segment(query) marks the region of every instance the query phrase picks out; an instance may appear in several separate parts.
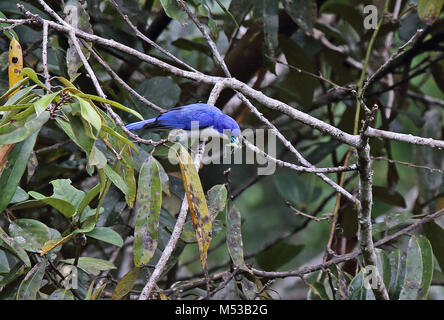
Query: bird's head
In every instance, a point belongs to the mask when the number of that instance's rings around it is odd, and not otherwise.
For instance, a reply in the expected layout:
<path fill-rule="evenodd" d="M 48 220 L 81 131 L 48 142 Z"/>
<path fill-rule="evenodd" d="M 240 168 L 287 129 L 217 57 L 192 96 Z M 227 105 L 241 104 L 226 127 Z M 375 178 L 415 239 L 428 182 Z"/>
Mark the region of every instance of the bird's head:
<path fill-rule="evenodd" d="M 229 116 L 224 114 L 223 113 L 218 122 L 217 127 L 216 129 L 230 140 L 230 145 L 234 147 L 240 148 L 241 144 L 239 140 L 241 133 L 239 126 L 235 120 Z"/>

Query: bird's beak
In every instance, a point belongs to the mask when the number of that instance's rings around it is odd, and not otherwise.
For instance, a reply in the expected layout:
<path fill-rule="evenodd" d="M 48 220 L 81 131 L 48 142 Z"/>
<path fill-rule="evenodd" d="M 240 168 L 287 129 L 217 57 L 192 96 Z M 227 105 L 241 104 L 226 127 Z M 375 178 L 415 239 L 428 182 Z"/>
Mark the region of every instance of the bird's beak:
<path fill-rule="evenodd" d="M 231 146 L 235 148 L 240 148 L 242 147 L 238 137 L 233 137 L 232 142 L 229 143 L 229 146 Z"/>

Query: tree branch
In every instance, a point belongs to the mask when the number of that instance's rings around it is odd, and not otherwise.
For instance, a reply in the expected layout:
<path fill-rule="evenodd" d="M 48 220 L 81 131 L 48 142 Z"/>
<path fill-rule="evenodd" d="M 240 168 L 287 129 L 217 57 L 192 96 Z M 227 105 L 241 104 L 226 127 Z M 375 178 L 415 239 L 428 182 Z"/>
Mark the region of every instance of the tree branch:
<path fill-rule="evenodd" d="M 269 272 L 261 270 L 254 268 L 250 268 L 251 271 L 258 276 L 269 278 L 301 277 L 305 274 L 311 273 L 319 270 L 323 270 L 327 268 L 331 265 L 340 263 L 354 259 L 362 253 L 360 248 L 350 253 L 343 255 L 337 256 L 331 259 L 324 263 L 300 268 L 301 269 L 287 271 L 277 272 Z M 380 240 L 374 243 L 375 247 L 379 247 L 388 243 L 392 241 L 401 236 L 406 234 L 424 224 L 444 215 L 444 208 L 419 220 L 413 224 L 391 235 L 387 236 Z"/>

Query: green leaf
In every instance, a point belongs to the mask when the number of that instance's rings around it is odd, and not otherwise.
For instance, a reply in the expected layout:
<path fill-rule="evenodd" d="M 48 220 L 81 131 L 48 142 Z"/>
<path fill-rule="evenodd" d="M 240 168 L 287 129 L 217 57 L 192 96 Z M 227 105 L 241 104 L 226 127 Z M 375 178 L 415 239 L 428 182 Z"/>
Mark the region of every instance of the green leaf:
<path fill-rule="evenodd" d="M 233 16 L 225 16 L 223 26 L 224 31 L 228 38 L 230 38 L 235 30 L 239 27 L 238 24 L 240 24 L 251 9 L 253 5 L 253 0 L 231 0 L 228 10 Z"/>
<path fill-rule="evenodd" d="M 66 217 L 69 218 L 75 214 L 76 213 L 76 209 L 75 208 L 72 204 L 65 200 L 56 198 L 48 197 L 45 196 L 37 192 L 31 191 L 29 192 L 28 192 L 30 196 L 37 200 L 45 203 L 51 206 L 60 212 Z"/>
<path fill-rule="evenodd" d="M 48 300 L 74 300 L 74 297 L 70 290 L 60 288 L 53 291 L 48 298 Z"/>
<path fill-rule="evenodd" d="M 94 215 L 90 215 L 92 216 L 88 216 L 86 220 L 84 221 L 79 229 L 74 230 L 72 234 L 87 233 L 93 231 L 93 230 L 95 227 L 97 221 L 96 220 L 96 216 Z"/>
<path fill-rule="evenodd" d="M 34 82 L 41 87 L 48 91 L 50 91 L 39 79 L 36 73 L 33 69 L 29 68 L 23 68 L 20 74 L 28 77 Z"/>
<path fill-rule="evenodd" d="M 439 60 L 441 61 L 437 61 L 434 65 L 432 69 L 431 67 L 430 70 L 434 79 L 435 83 L 443 93 L 444 91 L 444 60 Z M 431 58 L 435 58 L 439 55 L 437 54 L 431 54 Z"/>
<path fill-rule="evenodd" d="M 347 23 L 351 25 L 360 36 L 363 36 L 366 30 L 363 25 L 363 11 L 359 10 L 359 7 L 348 1 L 336 0 L 331 1 L 327 1 L 323 3 L 320 9 L 320 12 L 331 14 L 338 16 Z"/>
<path fill-rule="evenodd" d="M 444 0 L 419 0 L 418 3 L 418 15 L 422 21 L 430 25 L 434 23 L 434 22 L 438 17 L 441 11 L 442 7 L 444 3 Z"/>
<path fill-rule="evenodd" d="M 0 281 L 0 289 L 3 288 L 21 276 L 29 270 L 30 266 L 29 267 L 25 267 L 23 263 L 19 261 L 14 266 L 9 273 L 6 274 Z M 17 297 L 15 293 L 14 298 Z"/>
<path fill-rule="evenodd" d="M 226 284 L 223 288 L 214 294 L 213 299 L 216 300 L 240 300 L 238 289 L 235 278 L 234 277 L 230 279 L 230 275 L 227 273 L 222 276 L 223 283 Z"/>
<path fill-rule="evenodd" d="M 63 214 L 64 216 L 68 218 L 74 215 L 85 195 L 83 191 L 77 189 L 71 185 L 71 179 L 57 179 L 50 182 L 53 186 L 53 195 L 48 197 L 41 194 L 37 192 L 33 191 L 28 192 L 32 197 L 49 205 L 53 207 Z"/>
<path fill-rule="evenodd" d="M 305 202 L 306 203 L 309 199 L 309 191 L 310 187 L 308 183 L 300 175 L 294 174 L 276 174 L 273 178 L 276 187 L 282 198 L 289 201 L 296 206 L 299 206 Z"/>
<path fill-rule="evenodd" d="M 0 250 L 0 274 L 8 273 L 10 272 L 10 268 L 8 260 L 6 254 L 3 250 Z"/>
<path fill-rule="evenodd" d="M 169 184 L 169 179 L 168 175 L 165 170 L 159 162 L 154 158 L 153 158 L 156 163 L 157 161 L 157 165 L 159 169 L 160 178 L 161 180 L 162 192 L 169 196 L 170 195 Z"/>
<path fill-rule="evenodd" d="M 278 15 L 278 1 L 274 1 L 262 0 L 263 14 L 263 21 L 264 39 L 266 59 L 268 57 L 275 58 L 278 45 L 279 18 Z"/>
<path fill-rule="evenodd" d="M 433 254 L 431 245 L 428 239 L 421 235 L 417 237 L 417 241 L 421 251 L 422 265 L 422 280 L 421 287 L 417 299 L 427 299 L 428 292 L 430 287 L 433 276 L 434 267 Z"/>
<path fill-rule="evenodd" d="M 364 269 L 361 269 L 359 273 L 353 278 L 348 287 L 349 297 L 350 300 L 369 300 L 371 299 L 372 291 L 366 288 L 364 284 Z"/>
<path fill-rule="evenodd" d="M 319 146 L 312 151 L 307 157 L 307 160 L 313 164 L 316 164 L 324 159 L 337 149 L 341 144 L 341 142 L 335 139 L 331 139 L 327 142 L 325 142 L 319 143 Z"/>
<path fill-rule="evenodd" d="M 182 23 L 187 19 L 187 15 L 181 7 L 176 0 L 160 0 L 160 2 L 167 16 L 173 19 L 177 20 Z"/>
<path fill-rule="evenodd" d="M 128 193 L 125 197 L 126 202 L 131 209 L 134 205 L 136 197 L 137 188 L 136 183 L 136 179 L 134 173 L 134 164 L 130 150 L 128 146 L 125 146 L 121 152 L 124 164 L 123 172 L 124 178 L 128 188 Z"/>
<path fill-rule="evenodd" d="M 285 242 L 280 242 L 271 248 L 258 254 L 256 257 L 256 260 L 261 268 L 268 271 L 275 271 L 282 266 L 289 262 L 294 258 L 301 252 L 304 247 L 304 244 L 298 244 L 296 245 Z"/>
<path fill-rule="evenodd" d="M 283 52 L 288 62 L 293 68 L 290 68 L 289 72 L 280 85 L 285 89 L 290 91 L 293 94 L 294 100 L 304 106 L 311 105 L 314 91 L 319 84 L 317 80 L 310 76 L 303 74 L 295 69 L 296 68 L 303 70 L 307 72 L 315 73 L 317 72 L 312 59 L 298 43 L 292 39 L 281 36 L 279 38 L 279 45 Z"/>
<path fill-rule="evenodd" d="M 412 236 L 409 241 L 407 252 L 406 263 L 406 269 L 404 282 L 400 293 L 399 300 L 415 300 L 421 287 L 422 277 L 422 264 L 421 249 L 415 236 Z"/>
<path fill-rule="evenodd" d="M 11 205 L 13 203 L 19 203 L 25 201 L 29 198 L 29 196 L 26 191 L 21 188 L 22 187 L 17 186 L 17 189 L 11 201 L 10 200 Z"/>
<path fill-rule="evenodd" d="M 280 0 L 283 4 L 284 8 L 287 13 L 298 26 L 306 33 L 311 35 L 313 32 L 313 28 L 317 13 L 317 6 L 316 1 L 312 0 L 300 0 L 296 1 L 292 0 Z"/>
<path fill-rule="evenodd" d="M 112 244 L 121 248 L 123 244 L 123 240 L 121 236 L 116 232 L 110 228 L 104 227 L 96 227 L 90 232 L 84 234 L 92 238 Z"/>
<path fill-rule="evenodd" d="M 159 222 L 159 218 L 162 200 L 162 194 L 160 174 L 157 163 L 151 155 L 143 164 L 139 174 L 138 188 L 136 202 L 136 220 L 134 246 L 134 262 L 137 267 L 145 265 L 150 261 L 153 256 L 158 245 Z"/>
<path fill-rule="evenodd" d="M 131 147 L 131 148 L 137 152 L 137 148 L 135 147 L 134 143 L 129 140 L 112 129 L 106 125 L 102 125 L 102 131 L 108 133 L 117 138 L 117 139 Z"/>
<path fill-rule="evenodd" d="M 119 300 L 123 298 L 125 296 L 133 289 L 135 282 L 137 279 L 141 269 L 139 267 L 135 267 L 126 273 L 120 280 L 117 284 L 112 294 L 112 300 Z"/>
<path fill-rule="evenodd" d="M 22 126 L 9 133 L 0 135 L 0 145 L 9 144 L 14 144 L 22 141 L 26 139 L 41 129 L 41 128 L 49 119 L 50 113 L 45 111 L 38 116 L 29 120 Z"/>
<path fill-rule="evenodd" d="M 171 43 L 171 44 L 180 49 L 192 52 L 197 52 L 195 51 L 201 52 L 207 55 L 207 56 L 211 56 L 211 49 L 206 45 L 202 43 L 195 41 L 189 40 L 184 38 L 180 38 Z"/>
<path fill-rule="evenodd" d="M 136 91 L 147 99 L 153 103 L 166 109 L 170 109 L 176 106 L 179 101 L 180 96 L 181 92 L 181 88 L 169 77 L 154 77 L 149 79 L 145 79 L 137 89 Z M 136 104 L 144 117 L 145 118 L 149 118 L 155 115 L 157 115 L 157 111 L 155 112 L 148 108 L 140 102 L 136 101 Z"/>
<path fill-rule="evenodd" d="M 389 295 L 391 300 L 398 300 L 404 281 L 406 268 L 406 259 L 402 255 L 401 251 L 398 249 L 393 251 L 389 253 L 389 258 L 391 266 L 391 283 L 389 289 Z"/>
<path fill-rule="evenodd" d="M 116 268 L 113 263 L 108 261 L 89 257 L 80 257 L 78 261 L 78 267 L 87 273 L 96 276 L 102 271 L 110 270 Z M 60 261 L 71 265 L 74 263 L 74 259 L 64 259 Z"/>
<path fill-rule="evenodd" d="M 23 247 L 26 251 L 35 252 L 40 252 L 40 248 L 48 241 L 51 239 L 51 232 L 49 228 L 44 224 L 38 220 L 30 219 L 17 219 L 9 225 L 9 234 L 13 237 L 15 241 Z"/>
<path fill-rule="evenodd" d="M 136 116 L 137 117 L 142 120 L 144 120 L 144 119 L 141 114 L 136 111 L 126 107 L 119 103 L 111 100 L 100 97 L 93 95 L 80 93 L 75 95 L 78 97 L 93 100 L 108 104 L 117 108 L 125 111 Z"/>
<path fill-rule="evenodd" d="M 208 207 L 211 217 L 213 221 L 217 216 L 226 206 L 228 193 L 226 188 L 224 184 L 220 184 L 222 185 L 216 185 L 211 188 L 207 193 L 207 201 Z"/>
<path fill-rule="evenodd" d="M 0 198 L 0 213 L 5 209 L 12 199 L 17 189 L 20 180 L 26 168 L 28 160 L 34 147 L 35 142 L 37 137 L 37 133 L 35 133 L 24 141 L 14 146 L 13 150 L 12 150 L 8 156 L 9 167 L 5 168 L 2 172 L 0 178 L 0 188 L 2 195 Z"/>
<path fill-rule="evenodd" d="M 98 149 L 95 144 L 94 144 L 90 153 L 88 157 L 88 165 L 93 166 L 97 166 L 98 169 L 103 169 L 107 163 L 107 159 L 103 152 Z"/>
<path fill-rule="evenodd" d="M 81 214 L 91 201 L 99 194 L 101 187 L 101 186 L 102 185 L 98 184 L 94 187 L 87 193 L 79 204 L 78 207 L 78 213 Z"/>
<path fill-rule="evenodd" d="M 220 0 L 216 0 L 216 1 L 219 6 L 224 12 L 224 13 L 230 17 L 232 22 L 236 25 L 237 28 L 239 28 L 239 26 L 235 18 L 227 8 L 222 4 Z"/>
<path fill-rule="evenodd" d="M 34 102 L 34 108 L 37 115 L 38 116 L 44 111 L 45 111 L 48 106 L 55 98 L 60 92 L 56 92 L 54 93 L 45 95 L 38 100 Z"/>
<path fill-rule="evenodd" d="M 250 275 L 246 275 L 242 274 L 241 276 L 240 285 L 241 283 L 242 292 L 247 300 L 255 300 L 257 295 L 260 290 L 256 284 L 247 277 Z"/>
<path fill-rule="evenodd" d="M 63 11 L 65 15 L 65 21 L 76 29 L 78 29 L 90 34 L 92 34 L 93 30 L 91 25 L 89 22 L 90 17 L 87 11 L 83 8 L 81 3 L 76 0 L 67 0 L 64 6 Z M 68 39 L 69 47 L 66 54 L 66 62 L 69 76 L 71 81 L 74 81 L 79 74 L 77 72 L 83 64 L 83 63 L 71 39 Z M 87 60 L 89 57 L 90 53 L 80 42 L 81 49 Z"/>
<path fill-rule="evenodd" d="M 125 182 L 121 176 L 108 165 L 107 164 L 104 168 L 105 173 L 108 178 L 112 181 L 114 185 L 118 188 L 126 195 L 128 194 L 128 188 Z"/>
<path fill-rule="evenodd" d="M 8 236 L 4 230 L 0 227 L 0 238 L 4 243 L 4 244 L 10 251 L 12 253 L 20 259 L 27 267 L 31 267 L 31 263 L 27 254 L 21 245 L 17 243 L 14 239 Z"/>
<path fill-rule="evenodd" d="M 308 296 L 310 301 L 311 300 L 330 300 L 325 287 L 323 283 L 318 282 L 314 282 L 314 283 L 309 284 L 310 290 Z"/>
<path fill-rule="evenodd" d="M 427 294 L 428 288 L 430 286 L 431 278 L 433 271 L 433 262 L 429 243 L 428 247 L 424 240 L 427 241 L 426 239 L 421 240 L 421 246 L 419 239 L 413 235 L 410 239 L 409 244 L 407 249 L 406 268 L 404 282 L 399 296 L 399 300 L 415 300 L 419 297 L 423 296 L 423 294 Z M 422 246 L 426 250 L 422 253 Z M 425 265 L 428 270 L 423 270 Z M 424 288 L 426 292 L 420 292 Z"/>
<path fill-rule="evenodd" d="M 16 92 L 15 91 L 23 85 L 27 83 L 29 79 L 30 78 L 26 77 L 17 82 L 11 87 L 2 95 L 0 96 L 0 100 L 2 100 L 7 97 L 14 92 L 15 92 L 7 101 L 4 105 L 12 105 L 19 101 L 19 100 L 25 96 L 36 87 L 36 85 L 32 86 L 29 86 Z"/>
<path fill-rule="evenodd" d="M 34 105 L 32 104 L 19 104 L 17 105 L 8 105 L 2 106 L 0 107 L 0 111 L 4 111 L 17 110 L 25 109 L 30 107 Z"/>
<path fill-rule="evenodd" d="M 385 251 L 382 250 L 376 247 L 375 252 L 376 250 L 377 265 L 379 274 L 382 276 L 384 284 L 387 288 L 389 288 L 391 279 L 391 267 L 389 258 Z"/>
<path fill-rule="evenodd" d="M 245 260 L 244 262 L 243 245 L 241 227 L 241 216 L 239 210 L 233 205 L 232 205 L 226 216 L 227 233 L 226 237 L 226 241 L 229 253 L 234 265 L 234 266 L 244 268 L 246 269 Z"/>
<path fill-rule="evenodd" d="M 15 39 L 19 40 L 19 38 L 15 31 L 12 29 L 10 30 L 3 30 L 3 34 L 11 40 L 12 40 L 12 37 L 15 37 Z M 11 25 L 7 23 L 6 23 L 0 23 L 0 28 L 3 27 L 7 27 Z M 0 10 L 0 18 L 2 18 L 6 19 L 7 18 Z"/>
<path fill-rule="evenodd" d="M 423 225 L 423 229 L 426 236 L 430 242 L 435 256 L 442 272 L 444 272 L 444 230 L 439 225 L 432 221 Z"/>
<path fill-rule="evenodd" d="M 26 275 L 21 283 L 17 293 L 17 300 L 35 300 L 38 292 L 41 286 L 43 278 L 47 264 L 47 260 L 43 260 L 35 265 Z"/>
<path fill-rule="evenodd" d="M 75 142 L 78 146 L 88 154 L 91 152 L 93 144 L 94 144 L 94 140 L 89 137 L 85 132 L 85 129 L 82 122 L 78 117 L 68 116 L 69 122 L 64 121 L 57 118 L 56 120 L 62 129 L 68 136 L 71 140 Z"/>
<path fill-rule="evenodd" d="M 100 116 L 96 110 L 94 106 L 87 101 L 77 95 L 73 96 L 79 101 L 81 110 L 81 116 L 87 121 L 99 132 L 101 129 L 102 124 L 102 120 Z"/>
<path fill-rule="evenodd" d="M 397 206 L 405 208 L 406 204 L 404 199 L 402 195 L 398 192 L 390 192 L 387 188 L 379 186 L 373 186 L 373 194 L 375 198 L 381 201 L 390 205 Z"/>

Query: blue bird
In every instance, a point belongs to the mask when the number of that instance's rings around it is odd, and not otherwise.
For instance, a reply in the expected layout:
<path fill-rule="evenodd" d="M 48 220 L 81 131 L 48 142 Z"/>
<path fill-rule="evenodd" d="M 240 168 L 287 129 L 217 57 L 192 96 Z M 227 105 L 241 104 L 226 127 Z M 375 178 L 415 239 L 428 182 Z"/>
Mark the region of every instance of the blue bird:
<path fill-rule="evenodd" d="M 194 129 L 199 129 L 201 136 L 213 136 L 217 135 L 223 138 L 228 138 L 232 144 L 239 146 L 239 142 L 240 130 L 239 126 L 235 120 L 229 116 L 221 112 L 217 107 L 202 103 L 189 104 L 191 105 L 180 106 L 167 111 L 154 118 L 149 119 L 128 124 L 126 127 L 128 130 L 151 129 L 180 129 L 188 131 Z"/>

